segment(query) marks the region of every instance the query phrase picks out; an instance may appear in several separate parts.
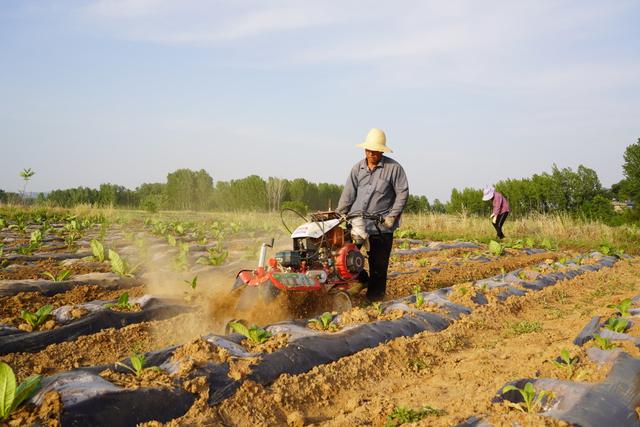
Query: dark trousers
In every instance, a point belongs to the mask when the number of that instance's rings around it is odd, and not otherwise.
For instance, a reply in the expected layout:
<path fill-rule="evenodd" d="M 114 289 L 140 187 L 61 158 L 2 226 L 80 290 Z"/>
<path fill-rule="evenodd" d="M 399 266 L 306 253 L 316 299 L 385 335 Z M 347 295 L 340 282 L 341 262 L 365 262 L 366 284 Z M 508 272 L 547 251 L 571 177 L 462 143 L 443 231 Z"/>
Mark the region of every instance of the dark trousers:
<path fill-rule="evenodd" d="M 368 254 L 369 272 L 369 276 L 367 292 L 367 298 L 372 301 L 382 300 L 385 295 L 386 289 L 387 273 L 392 246 L 393 238 L 393 233 L 383 233 L 369 236 L 369 250 Z"/>
<path fill-rule="evenodd" d="M 503 213 L 498 215 L 496 219 L 496 221 L 493 225 L 496 230 L 497 234 L 498 239 L 503 239 L 505 236 L 502 230 L 502 227 L 509 213 L 510 212 L 505 212 Z"/>

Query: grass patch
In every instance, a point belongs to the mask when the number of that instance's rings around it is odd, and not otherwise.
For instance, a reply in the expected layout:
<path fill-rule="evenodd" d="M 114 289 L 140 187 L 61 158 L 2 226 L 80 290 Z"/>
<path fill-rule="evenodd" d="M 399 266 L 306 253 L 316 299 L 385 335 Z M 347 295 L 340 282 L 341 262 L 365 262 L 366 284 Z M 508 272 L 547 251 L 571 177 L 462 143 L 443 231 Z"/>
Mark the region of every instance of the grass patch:
<path fill-rule="evenodd" d="M 393 427 L 400 426 L 407 423 L 415 423 L 426 417 L 431 416 L 439 417 L 447 414 L 447 412 L 441 409 L 434 408 L 430 406 L 425 406 L 418 410 L 416 410 L 402 406 L 397 406 L 387 417 L 384 427 Z"/>
<path fill-rule="evenodd" d="M 537 332 L 539 332 L 543 329 L 539 321 L 530 321 L 524 320 L 510 324 L 510 328 L 514 335 L 520 335 Z"/>

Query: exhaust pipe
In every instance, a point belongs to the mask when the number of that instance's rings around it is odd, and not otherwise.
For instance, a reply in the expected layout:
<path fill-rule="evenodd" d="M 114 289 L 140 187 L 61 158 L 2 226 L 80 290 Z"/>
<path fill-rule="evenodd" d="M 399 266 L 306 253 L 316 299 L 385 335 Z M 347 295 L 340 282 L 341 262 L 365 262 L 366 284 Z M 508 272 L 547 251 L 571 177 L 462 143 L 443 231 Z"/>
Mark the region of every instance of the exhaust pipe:
<path fill-rule="evenodd" d="M 270 244 L 264 243 L 262 243 L 261 247 L 259 260 L 258 265 L 258 267 L 264 268 L 265 267 L 267 251 L 267 248 L 272 248 L 274 244 L 274 239 L 273 237 Z"/>

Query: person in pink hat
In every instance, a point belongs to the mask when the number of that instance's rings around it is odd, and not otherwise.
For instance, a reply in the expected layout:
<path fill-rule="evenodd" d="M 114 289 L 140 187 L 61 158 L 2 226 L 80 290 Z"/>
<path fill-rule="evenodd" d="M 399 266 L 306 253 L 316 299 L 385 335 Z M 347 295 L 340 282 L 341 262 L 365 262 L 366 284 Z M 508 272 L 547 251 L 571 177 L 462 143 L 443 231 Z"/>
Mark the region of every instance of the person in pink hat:
<path fill-rule="evenodd" d="M 503 239 L 505 236 L 502 230 L 502 228 L 510 210 L 509 202 L 503 194 L 497 191 L 492 187 L 486 187 L 483 192 L 483 201 L 492 201 L 492 213 L 490 217 L 492 221 L 493 225 L 496 230 L 498 239 Z"/>

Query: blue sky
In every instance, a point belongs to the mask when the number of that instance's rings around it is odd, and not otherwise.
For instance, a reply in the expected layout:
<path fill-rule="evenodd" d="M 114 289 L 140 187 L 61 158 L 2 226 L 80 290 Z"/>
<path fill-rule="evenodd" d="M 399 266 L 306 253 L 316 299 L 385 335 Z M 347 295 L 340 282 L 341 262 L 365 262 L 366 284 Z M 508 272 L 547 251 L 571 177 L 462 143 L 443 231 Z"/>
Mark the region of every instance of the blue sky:
<path fill-rule="evenodd" d="M 505 178 L 525 177 L 551 168 L 553 163 L 574 168 L 579 164 L 594 168 L 605 186 L 620 181 L 623 150 L 640 136 L 640 1 L 591 1 L 535 0 L 509 1 L 321 1 L 87 0 L 65 1 L 1 0 L 0 9 L 0 189 L 14 191 L 22 187 L 18 172 L 28 166 L 36 171 L 29 188 L 38 191 L 109 182 L 133 188 L 143 182 L 164 182 L 167 173 L 179 168 L 206 169 L 215 180 L 228 180 L 253 174 L 343 183 L 352 164 L 363 156 L 356 147 L 372 126 L 385 130 L 395 158 L 406 168 L 412 193 L 446 200 L 452 187 L 481 187 Z"/>

